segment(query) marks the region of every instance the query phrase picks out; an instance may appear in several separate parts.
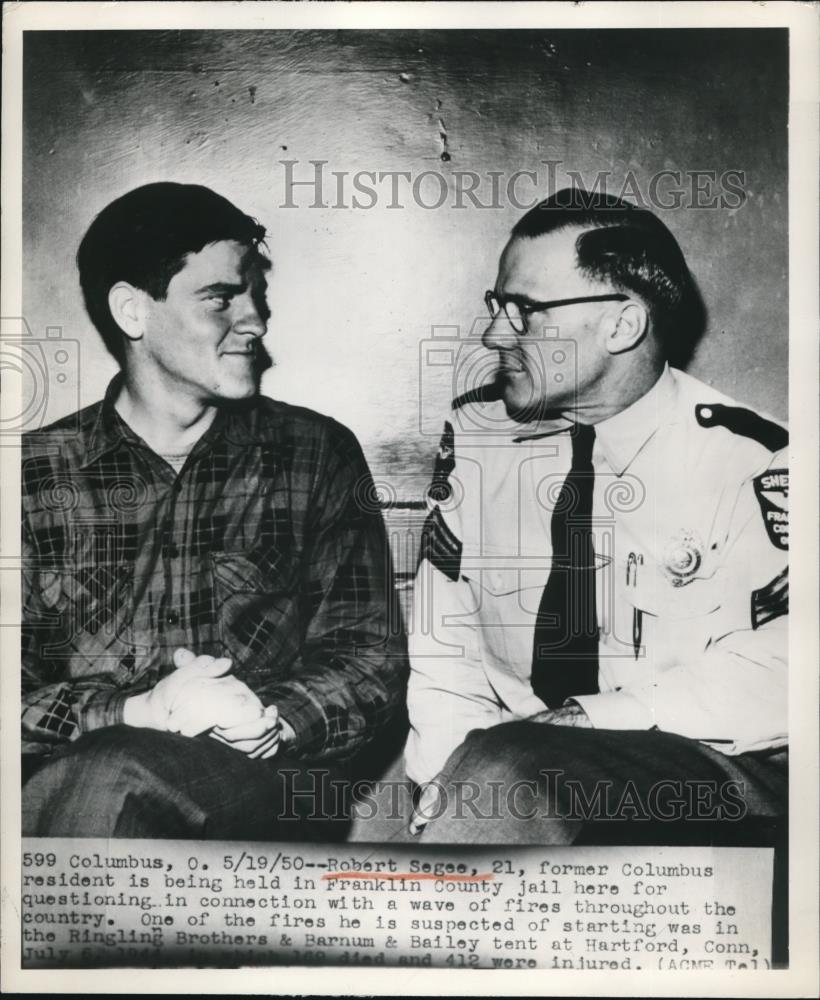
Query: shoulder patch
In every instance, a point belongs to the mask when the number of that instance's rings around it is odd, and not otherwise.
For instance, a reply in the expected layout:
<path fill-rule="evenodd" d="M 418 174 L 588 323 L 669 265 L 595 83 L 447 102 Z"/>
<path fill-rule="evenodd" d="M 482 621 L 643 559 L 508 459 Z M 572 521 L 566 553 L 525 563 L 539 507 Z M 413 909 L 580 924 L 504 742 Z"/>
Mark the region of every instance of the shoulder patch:
<path fill-rule="evenodd" d="M 715 403 L 716 404 L 698 404 L 695 408 L 695 416 L 700 426 L 708 428 L 722 426 L 734 433 L 754 440 L 772 452 L 777 452 L 789 444 L 789 434 L 788 430 L 748 409 Z"/>
<path fill-rule="evenodd" d="M 770 541 L 778 548 L 789 550 L 789 470 L 784 469 L 770 469 L 753 479 L 755 492 L 760 506 L 763 519 Z"/>
<path fill-rule="evenodd" d="M 751 614 L 752 628 L 756 629 L 768 622 L 788 613 L 788 569 L 786 568 L 764 587 L 751 593 Z"/>
<path fill-rule="evenodd" d="M 436 505 L 426 519 L 421 536 L 418 561 L 419 565 L 426 559 L 452 581 L 458 581 L 460 574 L 462 544 L 449 527 L 443 517 L 440 508 Z"/>

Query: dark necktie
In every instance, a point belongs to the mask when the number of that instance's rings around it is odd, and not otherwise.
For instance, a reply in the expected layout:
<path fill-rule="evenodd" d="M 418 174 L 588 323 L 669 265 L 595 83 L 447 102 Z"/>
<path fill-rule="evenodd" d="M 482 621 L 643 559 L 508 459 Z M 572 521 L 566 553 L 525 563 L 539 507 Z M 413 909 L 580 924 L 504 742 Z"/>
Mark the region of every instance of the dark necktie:
<path fill-rule="evenodd" d="M 595 433 L 593 426 L 576 425 L 573 433 L 571 467 L 555 504 L 551 521 L 552 564 L 536 617 L 532 670 L 532 686 L 536 695 L 550 707 L 559 708 L 569 696 L 598 692 L 598 630 L 596 605 L 594 548 L 591 529 L 594 476 L 592 455 Z"/>

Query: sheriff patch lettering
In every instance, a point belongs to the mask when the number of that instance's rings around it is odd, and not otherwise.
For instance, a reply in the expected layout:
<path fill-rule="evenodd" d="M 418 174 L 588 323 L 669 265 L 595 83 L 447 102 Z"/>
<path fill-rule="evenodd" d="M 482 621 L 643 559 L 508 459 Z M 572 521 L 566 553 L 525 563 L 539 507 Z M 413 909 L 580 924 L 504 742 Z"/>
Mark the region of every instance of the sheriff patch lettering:
<path fill-rule="evenodd" d="M 755 492 L 760 505 L 764 523 L 770 540 L 777 548 L 789 550 L 789 503 L 788 499 L 789 481 L 789 469 L 771 469 L 754 479 Z"/>

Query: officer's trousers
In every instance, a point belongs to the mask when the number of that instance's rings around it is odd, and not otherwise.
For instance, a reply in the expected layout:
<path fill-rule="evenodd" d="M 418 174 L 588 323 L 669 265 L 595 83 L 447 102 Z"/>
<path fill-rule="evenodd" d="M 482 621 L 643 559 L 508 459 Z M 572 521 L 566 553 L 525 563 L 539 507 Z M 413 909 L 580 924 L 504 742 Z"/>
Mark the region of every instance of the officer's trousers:
<path fill-rule="evenodd" d="M 715 830 L 725 831 L 718 839 L 728 843 L 757 820 L 774 820 L 787 816 L 787 752 L 727 756 L 685 737 L 654 731 L 620 731 L 566 727 L 525 722 L 513 722 L 470 732 L 462 744 L 451 754 L 439 779 L 443 794 L 427 815 L 431 818 L 421 838 L 425 843 L 494 844 L 567 844 L 580 842 L 715 843 Z"/>

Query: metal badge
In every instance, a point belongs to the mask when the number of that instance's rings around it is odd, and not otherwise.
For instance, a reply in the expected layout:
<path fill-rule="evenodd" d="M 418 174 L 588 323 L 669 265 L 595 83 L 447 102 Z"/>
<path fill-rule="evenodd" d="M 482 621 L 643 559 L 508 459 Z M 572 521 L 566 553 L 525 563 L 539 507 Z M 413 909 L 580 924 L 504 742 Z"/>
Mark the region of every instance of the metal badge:
<path fill-rule="evenodd" d="M 703 555 L 703 544 L 698 534 L 690 530 L 682 530 L 673 537 L 664 549 L 661 561 L 662 569 L 674 587 L 680 587 L 691 582 L 702 563 Z"/>

